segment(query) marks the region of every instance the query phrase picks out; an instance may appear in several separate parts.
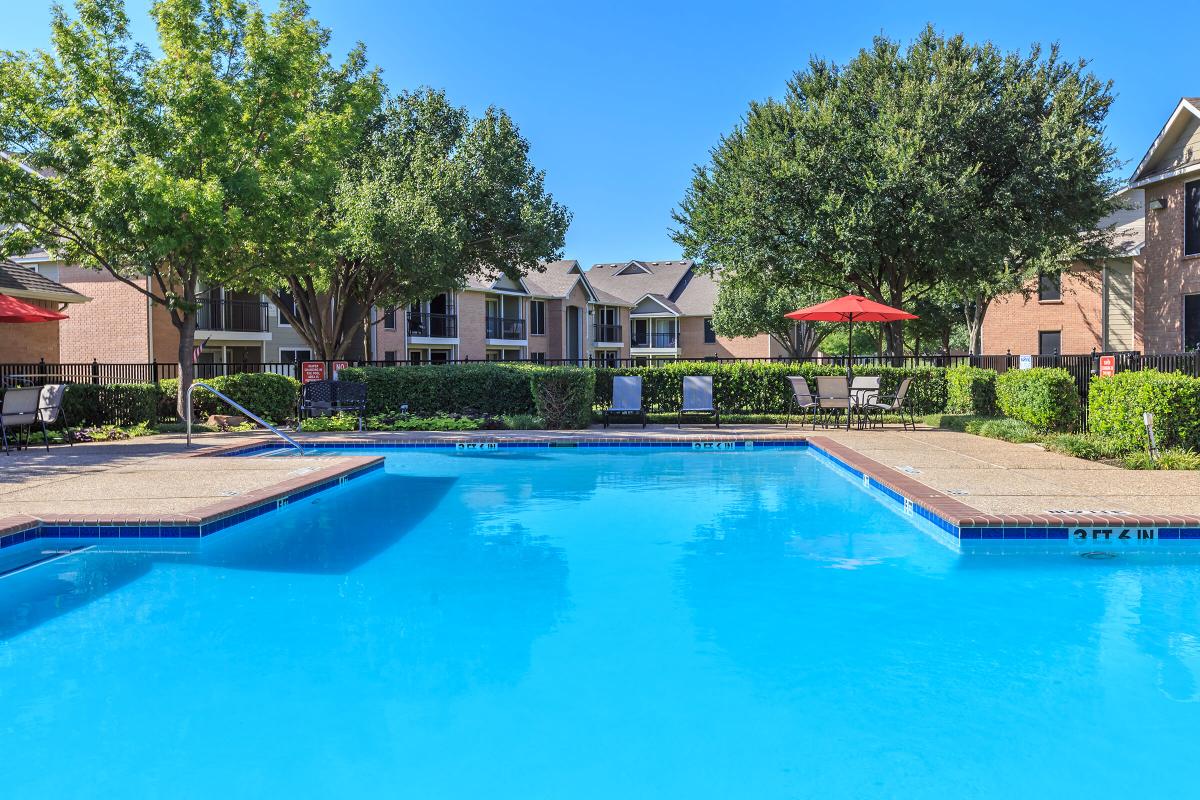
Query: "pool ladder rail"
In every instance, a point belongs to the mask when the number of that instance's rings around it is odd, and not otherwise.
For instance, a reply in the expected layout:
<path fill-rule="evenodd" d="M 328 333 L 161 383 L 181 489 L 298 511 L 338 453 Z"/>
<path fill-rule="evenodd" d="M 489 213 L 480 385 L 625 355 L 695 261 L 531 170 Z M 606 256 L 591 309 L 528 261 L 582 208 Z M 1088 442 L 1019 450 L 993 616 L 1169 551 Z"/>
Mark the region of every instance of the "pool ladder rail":
<path fill-rule="evenodd" d="M 212 386 L 202 381 L 195 381 L 189 386 L 186 396 L 186 447 L 192 447 L 193 406 L 192 399 L 194 391 L 199 387 L 206 389 L 239 411 L 259 425 L 269 430 L 297 451 L 297 455 L 305 455 L 303 447 L 295 440 Z"/>

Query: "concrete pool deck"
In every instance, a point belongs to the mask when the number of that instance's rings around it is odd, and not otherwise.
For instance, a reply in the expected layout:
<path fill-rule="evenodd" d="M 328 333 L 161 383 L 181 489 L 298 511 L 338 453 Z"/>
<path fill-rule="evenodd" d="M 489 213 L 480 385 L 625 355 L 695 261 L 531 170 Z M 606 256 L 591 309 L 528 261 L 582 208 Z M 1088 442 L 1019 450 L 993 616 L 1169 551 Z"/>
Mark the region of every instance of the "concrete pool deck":
<path fill-rule="evenodd" d="M 621 442 L 706 439 L 763 441 L 805 438 L 951 519 L 970 520 L 966 524 L 1056 524 L 1067 518 L 1076 524 L 1118 524 L 1122 519 L 1138 520 L 1127 524 L 1200 525 L 1200 473 L 1131 471 L 1047 452 L 1035 445 L 1019 445 L 955 432 L 925 429 L 906 432 L 896 427 L 867 431 L 751 425 L 729 425 L 722 427 L 629 426 L 573 432 L 507 431 L 427 432 L 301 435 L 305 442 L 577 441 L 581 439 Z M 0 457 L 0 531 L 33 521 L 194 520 L 211 518 L 362 469 L 379 460 L 367 450 L 361 456 L 319 455 L 235 459 L 215 457 L 223 448 L 235 449 L 271 440 L 260 434 L 202 434 L 195 449 L 186 451 L 182 436 L 156 436 L 116 442 L 34 449 Z"/>

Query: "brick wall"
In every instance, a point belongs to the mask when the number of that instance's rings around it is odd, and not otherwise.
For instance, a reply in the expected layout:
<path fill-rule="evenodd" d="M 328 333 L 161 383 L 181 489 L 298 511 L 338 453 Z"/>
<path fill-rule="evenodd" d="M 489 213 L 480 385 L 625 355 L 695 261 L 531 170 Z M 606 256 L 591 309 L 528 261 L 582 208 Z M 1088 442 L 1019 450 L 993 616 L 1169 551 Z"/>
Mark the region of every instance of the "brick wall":
<path fill-rule="evenodd" d="M 36 363 L 41 360 L 51 363 L 60 361 L 59 354 L 59 326 L 64 323 L 56 321 L 49 322 L 0 324 L 0 363 Z M 49 302 L 22 298 L 18 298 L 24 303 L 57 312 L 60 304 Z M 71 304 L 64 313 L 71 315 L 81 304 Z"/>
<path fill-rule="evenodd" d="M 985 317 L 982 335 L 983 352 L 990 354 L 1037 354 L 1039 350 L 1039 331 L 1057 331 L 1061 332 L 1061 354 L 1079 354 L 1103 349 L 1103 318 L 1102 277 L 1100 272 L 1082 270 L 1077 273 L 1063 272 L 1061 280 L 1061 301 L 1039 302 L 1037 298 L 1037 281 L 1028 284 L 1029 297 L 1018 293 L 1002 296 L 993 301 Z"/>
<path fill-rule="evenodd" d="M 1146 188 L 1146 241 L 1142 257 L 1146 265 L 1145 288 L 1145 343 L 1147 352 L 1177 352 L 1182 346 L 1183 295 L 1200 293 L 1200 256 L 1184 256 L 1184 184 L 1197 177 L 1193 174 Z M 1159 210 L 1151 210 L 1148 205 L 1155 199 L 1165 199 L 1166 207 Z"/>
<path fill-rule="evenodd" d="M 102 272 L 75 267 L 65 267 L 60 271 L 59 282 L 91 298 L 90 302 L 78 304 L 69 312 L 70 318 L 60 323 L 60 360 L 67 363 L 89 362 L 93 360 L 112 363 L 145 363 L 149 356 L 147 321 L 148 309 L 145 295 Z M 154 334 L 156 350 L 165 357 L 160 360 L 172 362 L 176 360 L 178 338 L 165 310 L 160 308 L 155 316 Z"/>
<path fill-rule="evenodd" d="M 458 306 L 459 358 L 475 360 L 485 359 L 485 346 L 486 334 L 484 294 L 479 292 L 462 292 L 458 298 Z"/>
<path fill-rule="evenodd" d="M 765 358 L 772 355 L 771 337 L 766 334 L 750 337 L 729 338 L 718 336 L 715 343 L 704 343 L 704 317 L 684 317 L 679 319 L 681 359 L 698 359 L 715 356 L 721 358 Z"/>
<path fill-rule="evenodd" d="M 547 359 L 553 360 L 564 357 L 565 349 L 564 339 L 565 313 L 565 305 L 562 299 L 545 300 L 545 335 L 540 336 L 528 335 L 529 353 L 544 353 Z"/>

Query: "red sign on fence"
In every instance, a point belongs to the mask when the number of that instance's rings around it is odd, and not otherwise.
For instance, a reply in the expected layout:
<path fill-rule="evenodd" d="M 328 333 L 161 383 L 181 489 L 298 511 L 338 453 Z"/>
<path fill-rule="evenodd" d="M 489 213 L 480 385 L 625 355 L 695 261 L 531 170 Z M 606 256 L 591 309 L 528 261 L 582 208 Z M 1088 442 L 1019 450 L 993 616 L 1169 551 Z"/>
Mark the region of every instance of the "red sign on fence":
<path fill-rule="evenodd" d="M 1110 377 L 1116 374 L 1116 357 L 1112 355 L 1108 355 L 1099 357 L 1099 377 Z"/>
<path fill-rule="evenodd" d="M 349 362 L 344 360 L 340 360 L 336 361 L 333 361 L 331 367 L 333 377 L 336 381 L 339 371 L 349 367 Z"/>
<path fill-rule="evenodd" d="M 325 380 L 325 363 L 320 361 L 306 361 L 301 363 L 301 379 L 303 383 Z"/>

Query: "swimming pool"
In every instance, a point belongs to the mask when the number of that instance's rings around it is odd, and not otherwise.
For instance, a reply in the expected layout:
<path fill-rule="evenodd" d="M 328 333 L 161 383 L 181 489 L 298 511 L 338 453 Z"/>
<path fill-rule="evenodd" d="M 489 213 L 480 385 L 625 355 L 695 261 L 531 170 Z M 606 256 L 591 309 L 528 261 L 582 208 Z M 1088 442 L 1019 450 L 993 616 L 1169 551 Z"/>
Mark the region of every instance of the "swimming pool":
<path fill-rule="evenodd" d="M 523 798 L 1068 797 L 1185 796 L 1194 792 L 1194 735 L 1200 727 L 1200 561 L 1186 556 L 958 555 L 938 540 L 935 528 L 896 509 L 809 451 L 761 446 L 751 449 L 608 448 L 386 451 L 387 467 L 197 541 L 107 541 L 0 579 L 0 733 L 5 797 L 308 797 Z"/>

